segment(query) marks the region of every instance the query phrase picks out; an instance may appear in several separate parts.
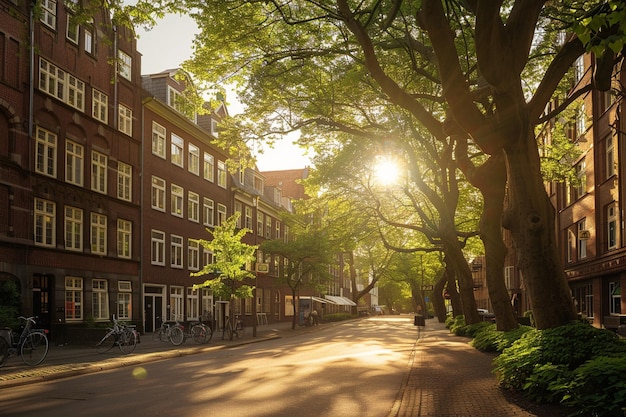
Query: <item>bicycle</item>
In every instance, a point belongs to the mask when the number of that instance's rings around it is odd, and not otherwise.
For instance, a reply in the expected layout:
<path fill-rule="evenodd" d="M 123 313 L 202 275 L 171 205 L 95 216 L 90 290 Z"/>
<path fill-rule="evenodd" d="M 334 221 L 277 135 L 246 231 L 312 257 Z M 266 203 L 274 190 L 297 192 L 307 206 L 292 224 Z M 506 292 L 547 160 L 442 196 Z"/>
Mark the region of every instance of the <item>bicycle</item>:
<path fill-rule="evenodd" d="M 108 329 L 107 333 L 105 335 L 95 346 L 97 352 L 101 354 L 108 351 L 117 345 L 123 354 L 129 354 L 134 351 L 138 342 L 138 335 L 135 326 L 120 324 L 113 314 L 112 319 L 113 327 Z"/>
<path fill-rule="evenodd" d="M 208 343 L 212 339 L 213 333 L 210 327 L 201 322 L 197 322 L 195 323 L 191 323 L 186 327 L 190 330 L 184 332 L 185 340 L 189 337 L 191 337 L 195 343 L 202 344 Z"/>
<path fill-rule="evenodd" d="M 37 365 L 44 361 L 47 355 L 49 347 L 49 343 L 46 334 L 48 329 L 33 329 L 32 327 L 35 323 L 35 317 L 27 317 L 20 316 L 19 319 L 25 322 L 24 327 L 17 342 L 14 333 L 11 329 L 5 329 L 0 332 L 0 366 L 4 365 L 8 358 L 15 356 L 19 353 L 24 363 L 31 366 Z"/>
<path fill-rule="evenodd" d="M 233 336 L 236 336 L 238 338 L 243 337 L 245 332 L 245 328 L 243 322 L 239 316 L 235 316 L 235 324 L 234 328 L 232 322 L 228 316 L 225 319 L 226 323 L 223 329 L 222 334 L 222 341 L 227 333 L 228 336 L 228 340 L 233 340 Z"/>
<path fill-rule="evenodd" d="M 169 341 L 175 346 L 181 345 L 185 340 L 184 327 L 177 321 L 173 322 L 163 322 L 160 328 L 153 333 L 153 340 L 162 342 Z"/>

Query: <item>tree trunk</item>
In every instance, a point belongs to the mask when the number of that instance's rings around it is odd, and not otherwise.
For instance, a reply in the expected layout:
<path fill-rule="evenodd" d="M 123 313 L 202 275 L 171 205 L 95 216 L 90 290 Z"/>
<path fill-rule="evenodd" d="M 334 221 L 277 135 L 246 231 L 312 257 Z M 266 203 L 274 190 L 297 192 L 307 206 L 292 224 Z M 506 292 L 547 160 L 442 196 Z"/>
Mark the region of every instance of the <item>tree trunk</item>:
<path fill-rule="evenodd" d="M 446 290 L 450 298 L 452 310 L 453 317 L 463 314 L 463 310 L 460 296 L 458 292 L 457 287 L 456 276 L 454 270 L 447 260 L 447 256 L 444 261 L 446 266 L 446 270 L 445 274 L 446 278 Z"/>
<path fill-rule="evenodd" d="M 465 317 L 465 324 L 474 324 L 481 321 L 474 296 L 474 286 L 470 268 L 467 261 L 464 256 L 459 243 L 455 235 L 447 237 L 442 232 L 442 238 L 445 254 L 446 252 L 446 260 L 454 271 L 458 282 L 459 292 L 462 309 L 462 313 Z"/>
<path fill-rule="evenodd" d="M 510 230 L 513 238 L 518 262 L 524 279 L 524 285 L 529 296 L 537 328 L 544 329 L 556 327 L 575 320 L 577 316 L 558 250 L 555 229 L 555 211 L 545 191 L 539 168 L 539 158 L 532 128 L 528 123 L 526 129 L 518 133 L 515 138 L 511 138 L 505 147 L 509 192 L 508 208 L 504 218 L 503 226 Z"/>
<path fill-rule="evenodd" d="M 447 279 L 445 272 L 444 272 L 435 283 L 433 287 L 433 293 L 432 297 L 433 307 L 439 323 L 444 323 L 446 318 L 446 313 L 445 300 L 443 294 L 444 289 Z"/>

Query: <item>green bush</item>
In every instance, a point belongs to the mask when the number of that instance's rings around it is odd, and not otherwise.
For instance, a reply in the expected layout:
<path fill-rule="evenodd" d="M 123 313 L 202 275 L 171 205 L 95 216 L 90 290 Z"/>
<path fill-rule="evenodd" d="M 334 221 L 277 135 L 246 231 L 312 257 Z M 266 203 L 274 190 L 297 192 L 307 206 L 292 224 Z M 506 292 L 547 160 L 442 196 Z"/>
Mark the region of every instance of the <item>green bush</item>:
<path fill-rule="evenodd" d="M 626 410 L 626 357 L 607 357 L 601 356 L 588 361 L 573 372 L 573 378 L 558 387 L 553 387 L 559 394 L 563 394 L 563 403 L 578 410 L 576 415 L 601 417 L 622 416 Z"/>
<path fill-rule="evenodd" d="M 485 329 L 491 326 L 493 324 L 486 322 L 480 322 L 474 324 L 458 327 L 455 333 L 459 336 L 464 336 L 468 337 L 473 338 Z"/>
<path fill-rule="evenodd" d="M 532 330 L 532 327 L 526 326 L 520 326 L 516 329 L 507 332 L 499 331 L 494 323 L 481 329 L 475 336 L 471 343 L 476 348 L 485 352 L 500 352 L 509 347 L 525 333 Z"/>

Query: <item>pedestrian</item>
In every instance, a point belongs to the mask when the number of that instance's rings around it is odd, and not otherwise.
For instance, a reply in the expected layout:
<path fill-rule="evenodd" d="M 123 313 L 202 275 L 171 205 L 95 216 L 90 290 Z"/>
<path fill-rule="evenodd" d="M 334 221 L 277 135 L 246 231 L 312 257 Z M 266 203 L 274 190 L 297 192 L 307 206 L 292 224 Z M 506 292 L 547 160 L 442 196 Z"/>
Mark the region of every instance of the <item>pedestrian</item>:
<path fill-rule="evenodd" d="M 314 309 L 311 314 L 312 318 L 312 324 L 315 325 L 319 325 L 319 322 L 318 313 L 316 309 Z"/>

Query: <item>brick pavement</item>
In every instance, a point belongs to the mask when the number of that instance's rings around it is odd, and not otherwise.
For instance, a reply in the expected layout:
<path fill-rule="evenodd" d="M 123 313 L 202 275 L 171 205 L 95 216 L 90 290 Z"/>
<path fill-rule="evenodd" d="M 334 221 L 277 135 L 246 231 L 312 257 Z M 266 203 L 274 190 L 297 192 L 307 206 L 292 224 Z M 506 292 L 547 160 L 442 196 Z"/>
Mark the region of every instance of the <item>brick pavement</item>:
<path fill-rule="evenodd" d="M 469 344 L 470 339 L 455 336 L 448 331 L 444 325 L 433 320 L 427 320 L 426 325 L 415 345 L 410 360 L 410 367 L 395 405 L 388 417 L 515 417 L 553 417 L 566 416 L 573 411 L 559 406 L 534 404 L 523 401 L 517 396 L 499 389 L 491 364 L 494 354 L 485 353 L 477 350 Z"/>

